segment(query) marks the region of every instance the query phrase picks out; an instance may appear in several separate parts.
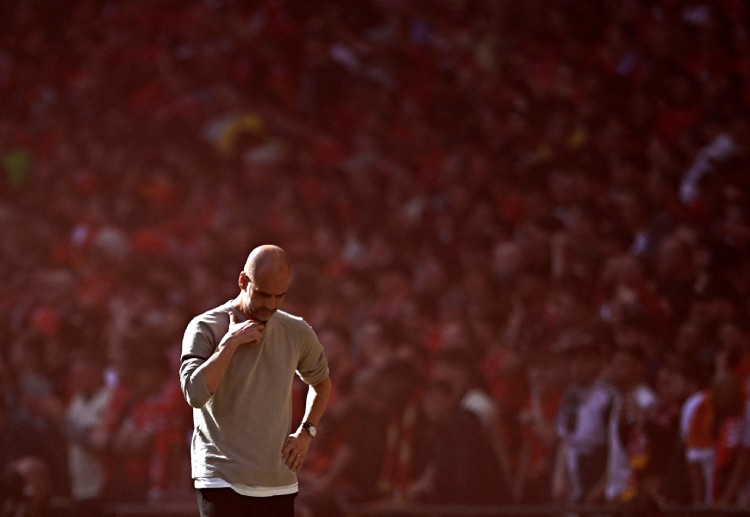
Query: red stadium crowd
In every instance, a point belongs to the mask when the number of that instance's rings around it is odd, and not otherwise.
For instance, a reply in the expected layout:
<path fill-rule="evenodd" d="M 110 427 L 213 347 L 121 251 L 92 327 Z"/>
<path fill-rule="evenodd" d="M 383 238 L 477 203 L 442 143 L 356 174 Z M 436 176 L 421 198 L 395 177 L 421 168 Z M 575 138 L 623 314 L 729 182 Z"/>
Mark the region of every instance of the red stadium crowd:
<path fill-rule="evenodd" d="M 338 499 L 478 503 L 629 502 L 644 494 L 659 504 L 750 505 L 750 10 L 743 0 L 579 1 L 549 0 L 178 1 L 18 0 L 0 15 L 0 306 L 0 462 L 3 496 L 33 484 L 37 508 L 81 508 L 119 501 L 155 502 L 191 498 L 188 449 L 192 422 L 177 381 L 181 334 L 190 317 L 235 296 L 237 273 L 252 245 L 273 241 L 288 250 L 296 269 L 286 305 L 316 328 L 329 357 L 335 392 L 314 451 L 302 474 L 299 507 L 310 515 L 334 516 Z"/>

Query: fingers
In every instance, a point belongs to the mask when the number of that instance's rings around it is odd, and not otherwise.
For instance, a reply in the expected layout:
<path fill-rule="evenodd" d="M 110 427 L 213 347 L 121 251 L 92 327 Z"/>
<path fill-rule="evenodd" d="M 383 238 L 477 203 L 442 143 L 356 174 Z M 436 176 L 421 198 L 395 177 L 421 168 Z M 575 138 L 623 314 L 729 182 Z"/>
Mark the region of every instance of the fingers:
<path fill-rule="evenodd" d="M 292 472 L 296 472 L 300 469 L 302 464 L 303 458 L 302 454 L 298 453 L 294 451 L 290 451 L 284 456 L 282 456 L 284 461 L 286 465 Z"/>
<path fill-rule="evenodd" d="M 239 342 L 243 344 L 255 344 L 260 343 L 262 338 L 262 334 L 261 330 L 257 328 L 247 327 L 243 327 L 238 329 L 235 334 Z"/>
<path fill-rule="evenodd" d="M 287 467 L 293 472 L 297 472 L 302 466 L 306 453 L 301 443 L 293 440 L 289 440 L 282 450 L 281 456 Z"/>
<path fill-rule="evenodd" d="M 242 328 L 242 332 L 255 337 L 250 341 L 259 341 L 262 337 L 265 326 L 264 324 L 259 322 L 249 320 L 244 322 Z"/>
<path fill-rule="evenodd" d="M 229 311 L 229 334 L 236 337 L 241 343 L 256 343 L 260 341 L 262 337 L 262 333 L 265 327 L 264 323 L 253 320 L 238 321 L 238 318 L 234 311 Z"/>
<path fill-rule="evenodd" d="M 301 469 L 303 463 L 304 457 L 301 453 L 289 453 L 285 459 L 285 463 L 292 472 L 296 472 Z"/>

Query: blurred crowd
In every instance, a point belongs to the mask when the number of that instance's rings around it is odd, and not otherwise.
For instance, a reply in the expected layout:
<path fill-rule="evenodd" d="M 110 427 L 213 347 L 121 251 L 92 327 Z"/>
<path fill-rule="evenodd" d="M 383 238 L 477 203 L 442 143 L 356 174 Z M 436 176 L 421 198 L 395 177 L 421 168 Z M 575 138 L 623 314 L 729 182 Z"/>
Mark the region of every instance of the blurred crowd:
<path fill-rule="evenodd" d="M 287 249 L 296 269 L 285 309 L 302 316 L 316 329 L 329 357 L 335 393 L 301 481 L 300 513 L 335 516 L 338 500 L 468 503 L 628 502 L 645 495 L 657 503 L 750 506 L 750 326 L 750 161 L 750 8 L 743 0 L 362 0 L 20 1 L 6 4 L 0 19 L 0 277 L 0 455 L 2 505 L 27 504 L 35 515 L 55 515 L 112 502 L 191 500 L 187 447 L 193 422 L 176 380 L 182 331 L 192 316 L 236 296 L 236 280 L 247 254 L 256 244 L 273 242 Z"/>

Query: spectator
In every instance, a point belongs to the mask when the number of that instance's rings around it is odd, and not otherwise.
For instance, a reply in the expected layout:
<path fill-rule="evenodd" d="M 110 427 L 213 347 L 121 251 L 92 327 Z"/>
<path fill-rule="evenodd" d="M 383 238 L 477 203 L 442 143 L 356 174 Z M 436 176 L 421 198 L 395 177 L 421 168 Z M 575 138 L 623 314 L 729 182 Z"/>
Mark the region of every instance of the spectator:
<path fill-rule="evenodd" d="M 553 483 L 553 496 L 558 499 L 576 503 L 596 501 L 602 495 L 607 459 L 606 429 L 613 401 L 612 389 L 601 376 L 604 360 L 601 342 L 592 335 L 578 332 L 570 332 L 562 335 L 555 347 L 569 357 L 570 383 L 563 398 L 557 420 L 557 431 L 560 438 L 559 450 Z"/>
<path fill-rule="evenodd" d="M 628 501 L 634 498 L 636 494 L 644 489 L 643 484 L 644 472 L 649 461 L 648 454 L 650 450 L 647 427 L 658 403 L 656 395 L 646 382 L 646 352 L 638 346 L 630 345 L 621 345 L 615 350 L 610 365 L 610 380 L 615 388 L 616 392 L 608 423 L 607 481 L 604 495 L 607 501 Z"/>
<path fill-rule="evenodd" d="M 556 426 L 556 418 L 559 412 L 567 379 L 565 359 L 562 354 L 551 354 L 550 358 L 544 358 L 529 365 L 528 369 L 530 392 L 519 416 L 521 436 L 519 449 L 515 463 L 516 467 L 513 479 L 514 500 L 518 502 L 535 503 L 552 503 L 552 473 L 559 439 Z"/>
<path fill-rule="evenodd" d="M 692 382 L 687 363 L 678 358 L 666 362 L 657 370 L 655 389 L 658 404 L 647 418 L 646 429 L 648 450 L 646 455 L 647 463 L 643 471 L 643 479 L 640 492 L 645 493 L 658 501 L 680 504 L 689 504 L 690 498 L 684 448 L 680 434 L 680 419 L 681 409 L 687 398 L 695 388 L 691 386 Z"/>
<path fill-rule="evenodd" d="M 68 463 L 71 481 L 71 498 L 77 508 L 83 513 L 95 514 L 101 510 L 100 506 L 107 478 L 105 473 L 101 449 L 97 450 L 93 442 L 94 431 L 101 425 L 103 416 L 111 396 L 111 388 L 105 384 L 104 373 L 104 358 L 93 351 L 79 348 L 73 355 L 70 372 L 72 397 L 66 408 L 63 426 L 68 443 Z"/>
<path fill-rule="evenodd" d="M 502 473 L 502 482 L 498 490 L 508 497 L 511 475 L 511 468 L 509 447 L 512 424 L 503 421 L 504 417 L 484 386 L 481 372 L 478 368 L 472 350 L 465 345 L 455 344 L 448 347 L 433 360 L 433 370 L 431 376 L 433 380 L 443 382 L 451 389 L 451 397 L 455 397 L 460 408 L 473 414 L 478 420 Z M 444 400 L 439 390 L 434 394 L 438 400 L 433 402 L 438 406 L 445 405 L 450 407 L 452 400 Z"/>
<path fill-rule="evenodd" d="M 192 494 L 190 471 L 189 444 L 192 413 L 189 407 L 184 404 L 184 396 L 177 381 L 172 381 L 167 373 L 161 388 L 155 394 L 156 428 L 154 432 L 149 469 L 149 478 L 148 501 L 152 503 L 159 503 L 179 501 Z M 178 369 L 181 350 L 179 344 L 171 347 L 164 346 L 169 366 L 168 373 Z"/>
<path fill-rule="evenodd" d="M 380 368 L 369 368 L 358 371 L 353 378 L 352 392 L 341 412 L 332 423 L 335 437 L 330 445 L 330 459 L 323 471 L 303 473 L 301 481 L 309 487 L 302 496 L 300 506 L 317 516 L 337 516 L 343 514 L 336 501 L 341 500 L 351 503 L 379 504 L 385 502 L 402 501 L 407 497 L 408 489 L 425 467 L 426 461 L 425 425 L 416 388 L 419 381 L 408 361 L 395 360 Z"/>
<path fill-rule="evenodd" d="M 700 399 L 688 423 L 687 434 L 685 438 L 686 450 L 693 502 L 700 504 L 712 504 L 718 500 L 726 500 L 730 497 L 725 493 L 730 475 L 738 459 L 740 451 L 740 432 L 742 420 L 742 394 L 736 377 L 729 373 L 716 378 Z"/>
<path fill-rule="evenodd" d="M 353 375 L 351 393 L 333 414 L 334 419 L 329 421 L 330 439 L 316 448 L 329 456 L 323 468 L 318 469 L 318 464 L 313 460 L 313 468 L 301 471 L 300 482 L 308 488 L 301 493 L 299 506 L 318 516 L 328 515 L 336 517 L 342 514 L 337 504 L 337 498 L 354 501 L 365 500 L 372 496 L 375 470 L 367 467 L 381 461 L 383 435 L 382 424 L 387 417 L 388 405 L 381 371 L 372 367 L 360 369 Z M 367 442 L 363 449 L 355 449 L 354 445 Z"/>
<path fill-rule="evenodd" d="M 32 456 L 25 456 L 12 463 L 12 470 L 19 476 L 22 483 L 22 499 L 14 509 L 17 515 L 26 515 L 30 517 L 63 517 L 75 515 L 68 500 L 56 494 L 53 477 L 48 466 L 42 459 Z"/>
<path fill-rule="evenodd" d="M 745 403 L 743 411 L 742 434 L 740 440 L 739 451 L 736 460 L 726 478 L 726 485 L 717 503 L 723 505 L 730 505 L 735 504 L 741 507 L 746 507 L 750 501 L 750 494 L 748 493 L 750 480 L 750 399 L 745 395 Z"/>
<path fill-rule="evenodd" d="M 12 345 L 13 370 L 17 380 L 15 399 L 13 404 L 6 405 L 4 419 L 4 435 L 6 442 L 5 462 L 11 462 L 29 456 L 39 458 L 56 481 L 52 486 L 56 496 L 69 497 L 70 479 L 68 470 L 67 443 L 61 429 L 61 424 L 64 413 L 64 404 L 61 396 L 54 392 L 55 386 L 43 373 L 41 366 L 42 351 L 38 340 L 33 339 L 29 341 L 21 340 Z"/>
<path fill-rule="evenodd" d="M 106 452 L 106 470 L 108 475 L 105 489 L 107 501 L 130 502 L 148 502 L 151 490 L 157 488 L 153 463 L 159 459 L 156 447 L 156 441 L 169 417 L 162 404 L 161 396 L 164 392 L 169 373 L 167 357 L 158 349 L 150 348 L 131 350 L 127 376 L 112 394 L 101 423 L 93 436 L 94 444 Z"/>
<path fill-rule="evenodd" d="M 120 478 L 111 479 L 110 488 L 127 500 L 147 501 L 157 487 L 152 465 L 157 458 L 157 438 L 163 430 L 165 422 L 169 414 L 164 406 L 161 398 L 164 392 L 169 373 L 167 360 L 162 351 L 157 350 L 134 357 L 133 367 L 134 371 L 130 406 L 114 434 L 111 446 L 116 460 L 122 469 Z"/>
<path fill-rule="evenodd" d="M 497 503 L 510 500 L 509 488 L 505 482 L 497 457 L 486 452 L 493 447 L 477 415 L 461 406 L 461 396 L 448 381 L 436 380 L 428 386 L 422 402 L 430 431 L 429 461 L 424 472 L 410 489 L 409 497 L 433 503 L 474 505 Z M 472 512 L 466 509 L 468 516 Z"/>

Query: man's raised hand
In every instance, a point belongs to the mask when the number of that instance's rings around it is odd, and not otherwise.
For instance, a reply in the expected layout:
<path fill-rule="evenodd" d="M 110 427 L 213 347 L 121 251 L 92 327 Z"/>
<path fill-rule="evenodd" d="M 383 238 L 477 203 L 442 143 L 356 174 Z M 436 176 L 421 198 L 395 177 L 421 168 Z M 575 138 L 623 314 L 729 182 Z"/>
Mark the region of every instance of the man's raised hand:
<path fill-rule="evenodd" d="M 233 311 L 229 313 L 229 327 L 227 333 L 229 337 L 238 344 L 257 344 L 261 340 L 263 331 L 265 327 L 265 323 L 258 321 L 249 319 L 242 322 L 238 322 Z"/>

